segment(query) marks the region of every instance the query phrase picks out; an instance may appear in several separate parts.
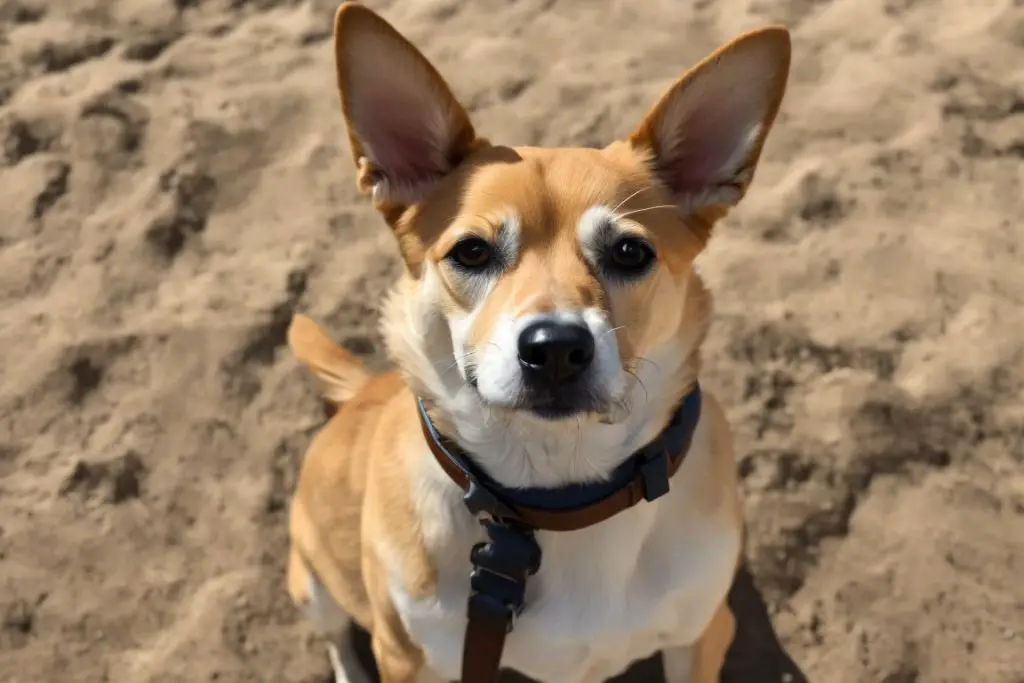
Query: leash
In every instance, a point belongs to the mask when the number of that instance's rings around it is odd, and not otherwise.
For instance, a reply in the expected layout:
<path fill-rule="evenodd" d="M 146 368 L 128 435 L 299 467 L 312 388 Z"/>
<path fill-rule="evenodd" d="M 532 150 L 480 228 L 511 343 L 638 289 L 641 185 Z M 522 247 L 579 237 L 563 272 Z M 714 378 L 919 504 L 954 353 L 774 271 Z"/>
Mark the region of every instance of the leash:
<path fill-rule="evenodd" d="M 534 533 L 538 530 L 569 531 L 590 527 L 636 505 L 642 500 L 653 501 L 670 491 L 670 480 L 685 459 L 701 413 L 702 395 L 697 383 L 678 405 L 667 427 L 658 436 L 617 467 L 607 481 L 590 484 L 575 484 L 554 489 L 505 487 L 494 481 L 469 455 L 437 430 L 422 399 L 417 399 L 421 427 L 429 448 L 450 479 L 464 491 L 463 503 L 485 528 L 489 540 L 475 545 L 471 551 L 470 594 L 467 607 L 468 622 L 463 649 L 461 683 L 497 683 L 506 639 L 525 607 L 525 592 L 528 578 L 539 571 L 542 554 Z"/>

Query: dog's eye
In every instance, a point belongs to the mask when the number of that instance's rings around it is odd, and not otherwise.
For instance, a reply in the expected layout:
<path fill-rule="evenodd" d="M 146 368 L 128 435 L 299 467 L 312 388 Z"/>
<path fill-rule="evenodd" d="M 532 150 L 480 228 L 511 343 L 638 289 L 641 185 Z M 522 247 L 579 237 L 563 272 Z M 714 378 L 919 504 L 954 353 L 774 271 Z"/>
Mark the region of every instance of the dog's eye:
<path fill-rule="evenodd" d="M 626 237 L 615 242 L 611 247 L 608 254 L 609 265 L 624 274 L 639 274 L 648 268 L 654 260 L 655 256 L 654 251 L 650 245 L 640 238 Z"/>
<path fill-rule="evenodd" d="M 447 255 L 447 258 L 463 269 L 477 271 L 485 269 L 492 262 L 492 250 L 487 241 L 476 237 L 471 237 L 458 241 Z"/>

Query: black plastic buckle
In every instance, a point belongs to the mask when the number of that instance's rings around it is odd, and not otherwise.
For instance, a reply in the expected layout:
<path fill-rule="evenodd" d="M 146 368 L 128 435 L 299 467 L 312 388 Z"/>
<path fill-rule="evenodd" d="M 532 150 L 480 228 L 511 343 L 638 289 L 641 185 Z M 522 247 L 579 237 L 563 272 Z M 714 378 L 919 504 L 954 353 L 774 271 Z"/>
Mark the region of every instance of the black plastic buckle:
<path fill-rule="evenodd" d="M 642 479 L 644 499 L 650 502 L 668 493 L 670 489 L 670 482 L 668 474 L 668 467 L 669 461 L 667 451 L 661 450 L 658 454 L 646 459 L 639 468 Z"/>
<path fill-rule="evenodd" d="M 497 619 L 505 621 L 507 631 L 511 632 L 515 620 L 523 611 L 525 604 L 525 591 L 527 579 L 540 569 L 541 551 L 531 529 L 507 523 L 490 522 L 484 524 L 491 541 L 476 544 L 472 549 L 470 557 L 473 567 L 470 576 L 471 590 L 469 607 L 470 614 L 484 612 Z"/>
<path fill-rule="evenodd" d="M 514 518 L 515 514 L 486 488 L 474 479 L 470 478 L 468 488 L 463 497 L 463 501 L 470 513 L 475 517 L 485 514 L 495 519 Z"/>

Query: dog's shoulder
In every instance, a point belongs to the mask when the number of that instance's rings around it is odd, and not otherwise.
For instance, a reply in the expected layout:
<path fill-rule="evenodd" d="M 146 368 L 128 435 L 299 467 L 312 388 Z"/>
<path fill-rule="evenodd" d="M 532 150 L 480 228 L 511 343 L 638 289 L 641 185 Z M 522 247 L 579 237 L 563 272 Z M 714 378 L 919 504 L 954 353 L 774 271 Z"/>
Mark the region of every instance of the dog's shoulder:
<path fill-rule="evenodd" d="M 378 430 L 386 417 L 389 406 L 406 388 L 398 373 L 387 373 L 374 376 L 367 381 L 338 409 L 312 441 L 302 464 L 297 495 L 326 490 L 330 491 L 332 496 L 344 490 L 349 494 L 348 499 L 361 498 Z"/>

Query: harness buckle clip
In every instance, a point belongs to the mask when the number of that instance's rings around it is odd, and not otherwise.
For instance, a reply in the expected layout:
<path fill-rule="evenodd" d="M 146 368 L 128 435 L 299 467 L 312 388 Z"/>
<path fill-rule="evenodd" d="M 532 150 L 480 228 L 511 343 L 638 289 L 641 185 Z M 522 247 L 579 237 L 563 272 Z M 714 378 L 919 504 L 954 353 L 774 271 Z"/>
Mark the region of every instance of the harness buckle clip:
<path fill-rule="evenodd" d="M 667 450 L 660 450 L 657 454 L 645 460 L 639 467 L 642 483 L 644 499 L 649 502 L 659 498 L 670 491 L 670 482 L 668 472 L 669 460 Z"/>
<path fill-rule="evenodd" d="M 490 540 L 474 545 L 470 557 L 473 568 L 470 575 L 471 592 L 469 602 L 470 614 L 486 612 L 490 617 L 505 621 L 507 632 L 511 632 L 517 617 L 522 613 L 525 606 L 525 591 L 527 579 L 540 569 L 541 551 L 531 530 L 514 524 L 494 522 L 484 523 Z"/>
<path fill-rule="evenodd" d="M 463 496 L 463 501 L 470 513 L 475 517 L 486 515 L 494 519 L 509 518 L 516 518 L 515 513 L 498 499 L 493 493 L 474 479 L 470 478 L 468 488 Z"/>

